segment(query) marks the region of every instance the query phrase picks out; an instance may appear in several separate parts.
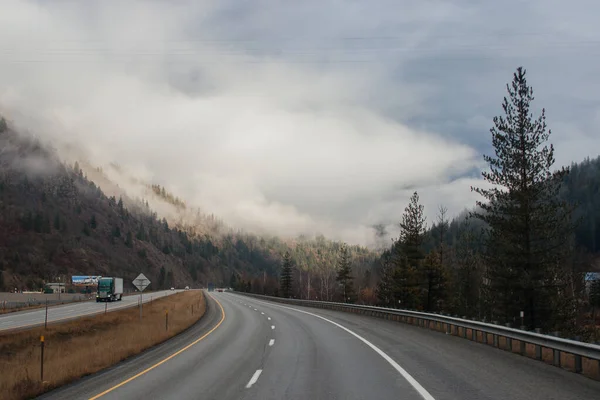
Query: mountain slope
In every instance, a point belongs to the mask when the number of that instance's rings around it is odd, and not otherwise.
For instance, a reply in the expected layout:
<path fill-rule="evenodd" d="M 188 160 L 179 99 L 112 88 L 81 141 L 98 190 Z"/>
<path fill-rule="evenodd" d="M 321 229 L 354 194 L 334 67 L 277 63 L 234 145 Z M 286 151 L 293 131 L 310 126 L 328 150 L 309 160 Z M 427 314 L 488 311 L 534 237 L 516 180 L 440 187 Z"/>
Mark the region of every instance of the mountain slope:
<path fill-rule="evenodd" d="M 0 133 L 0 282 L 0 288 L 39 289 L 45 281 L 69 280 L 70 275 L 91 274 L 124 276 L 127 285 L 141 271 L 151 279 L 153 289 L 187 285 L 198 286 L 213 282 L 218 285 L 234 284 L 246 290 L 277 294 L 277 278 L 282 255 L 288 249 L 292 251 L 296 266 L 296 296 L 331 297 L 335 290 L 334 271 L 340 244 L 323 238 L 288 240 L 227 231 L 221 221 L 186 206 L 184 202 L 157 185 L 143 183 L 145 200 L 139 197 L 132 199 L 100 169 L 95 169 L 82 162 L 69 166 L 61 162 L 56 152 L 36 139 L 4 127 Z M 350 246 L 355 268 L 360 273 L 369 270 L 377 254 L 358 246 Z M 187 214 L 178 213 L 169 223 L 151 209 L 167 205 L 173 206 Z M 106 195 L 88 176 L 94 178 L 110 196 Z M 314 281 L 312 290 L 308 291 L 308 278 Z"/>

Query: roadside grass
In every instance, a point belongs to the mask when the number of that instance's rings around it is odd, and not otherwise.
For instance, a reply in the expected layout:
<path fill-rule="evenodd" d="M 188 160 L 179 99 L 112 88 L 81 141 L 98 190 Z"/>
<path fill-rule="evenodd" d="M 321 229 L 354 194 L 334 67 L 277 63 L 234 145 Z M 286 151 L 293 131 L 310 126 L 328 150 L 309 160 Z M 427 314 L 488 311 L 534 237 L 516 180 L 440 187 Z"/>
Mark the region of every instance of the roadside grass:
<path fill-rule="evenodd" d="M 0 334 L 0 399 L 8 400 L 30 398 L 108 367 L 139 353 L 172 337 L 189 327 L 199 320 L 205 312 L 205 300 L 202 291 L 187 291 L 158 299 L 143 305 L 143 317 L 140 322 L 139 308 L 135 307 L 58 324 L 49 325 L 47 329 L 39 327 L 24 331 Z M 45 340 L 44 353 L 44 382 L 41 381 L 41 351 L 40 338 L 43 334 Z M 166 327 L 166 314 L 168 310 L 168 331 Z"/>

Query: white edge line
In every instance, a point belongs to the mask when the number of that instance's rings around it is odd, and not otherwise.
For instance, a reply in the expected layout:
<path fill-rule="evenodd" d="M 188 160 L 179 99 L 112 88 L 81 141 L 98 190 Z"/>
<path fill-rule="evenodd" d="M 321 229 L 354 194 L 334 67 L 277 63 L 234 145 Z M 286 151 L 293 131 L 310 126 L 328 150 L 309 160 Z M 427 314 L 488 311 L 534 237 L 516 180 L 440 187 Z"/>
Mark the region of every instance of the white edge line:
<path fill-rule="evenodd" d="M 272 338 L 269 343 L 269 346 L 273 346 L 275 342 L 274 338 L 273 340 Z"/>
<path fill-rule="evenodd" d="M 258 379 L 262 372 L 262 369 L 257 369 L 246 386 L 246 388 L 250 388 L 252 385 L 256 383 Z"/>
<path fill-rule="evenodd" d="M 295 311 L 313 316 L 335 325 L 363 342 L 383 358 L 407 380 L 411 385 L 421 396 L 424 400 L 436 400 L 433 396 L 417 381 L 405 370 L 389 356 L 384 352 L 366 339 L 347 328 L 331 320 L 316 314 L 291 307 L 274 304 L 258 300 L 263 303 L 274 306 Z M 273 325 L 271 329 L 275 329 Z"/>

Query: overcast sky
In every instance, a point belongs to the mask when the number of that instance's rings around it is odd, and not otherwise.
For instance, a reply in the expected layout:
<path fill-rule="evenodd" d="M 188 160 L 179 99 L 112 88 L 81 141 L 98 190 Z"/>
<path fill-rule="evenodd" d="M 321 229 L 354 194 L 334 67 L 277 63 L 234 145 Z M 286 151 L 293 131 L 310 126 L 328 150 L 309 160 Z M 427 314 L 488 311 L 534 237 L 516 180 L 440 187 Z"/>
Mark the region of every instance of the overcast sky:
<path fill-rule="evenodd" d="M 353 0 L 88 1 L 0 1 L 0 111 L 20 125 L 54 141 L 81 145 L 94 164 L 118 163 L 135 175 L 165 186 L 193 204 L 218 215 L 233 226 L 289 234 L 319 232 L 354 243 L 371 243 L 374 223 L 397 224 L 412 191 L 418 190 L 431 224 L 440 203 L 448 206 L 451 217 L 476 201 L 468 186 L 478 184 L 483 152 L 489 153 L 491 119 L 500 113 L 505 87 L 517 66 L 524 65 L 536 94 L 535 113 L 545 106 L 559 165 L 597 156 L 600 148 L 599 124 L 600 77 L 597 72 L 600 52 L 599 1 L 518 0 L 492 1 L 458 0 Z"/>

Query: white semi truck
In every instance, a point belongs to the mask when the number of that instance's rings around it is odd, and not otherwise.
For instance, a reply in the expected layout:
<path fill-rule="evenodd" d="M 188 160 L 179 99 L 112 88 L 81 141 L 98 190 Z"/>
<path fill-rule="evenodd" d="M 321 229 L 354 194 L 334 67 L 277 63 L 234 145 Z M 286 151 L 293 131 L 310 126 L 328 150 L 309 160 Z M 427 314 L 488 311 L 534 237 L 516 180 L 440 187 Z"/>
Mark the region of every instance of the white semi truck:
<path fill-rule="evenodd" d="M 109 301 L 109 302 L 122 300 L 123 290 L 123 279 L 115 277 L 101 277 L 98 281 L 98 290 L 96 298 L 96 302 L 105 301 Z"/>

